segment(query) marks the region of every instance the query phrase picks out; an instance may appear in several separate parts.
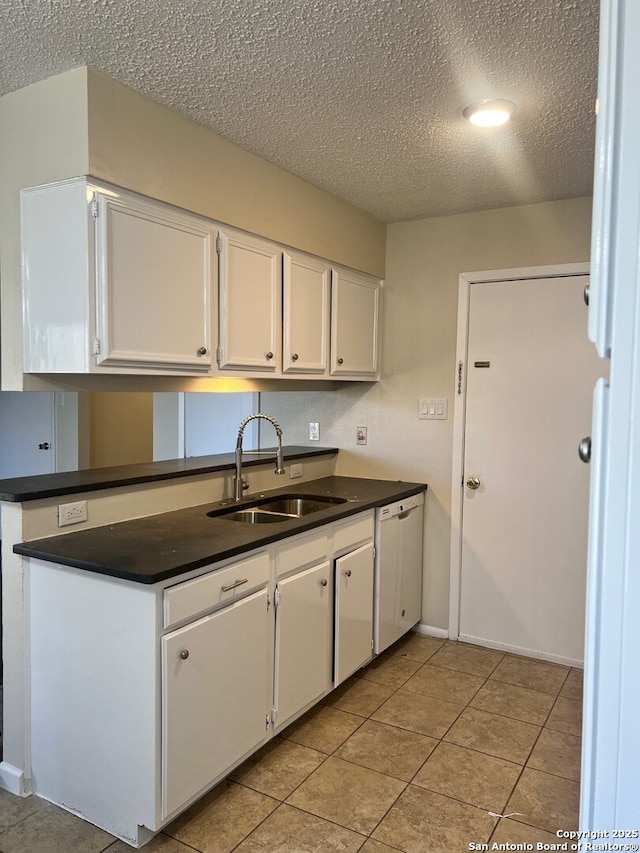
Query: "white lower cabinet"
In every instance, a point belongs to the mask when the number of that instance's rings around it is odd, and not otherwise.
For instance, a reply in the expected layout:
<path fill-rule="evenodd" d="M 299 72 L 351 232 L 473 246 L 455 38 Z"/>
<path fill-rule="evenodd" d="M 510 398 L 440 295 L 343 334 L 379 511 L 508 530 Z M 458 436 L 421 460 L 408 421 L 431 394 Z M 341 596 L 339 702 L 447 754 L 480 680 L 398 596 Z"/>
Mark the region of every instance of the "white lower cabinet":
<path fill-rule="evenodd" d="M 373 543 L 369 542 L 356 550 L 337 559 L 335 563 L 335 686 L 339 684 L 368 661 L 372 657 L 373 617 L 374 558 Z"/>
<path fill-rule="evenodd" d="M 261 744 L 266 736 L 266 722 L 270 710 L 271 676 L 269 669 L 269 621 L 267 590 L 262 590 L 223 609 L 162 637 L 162 689 L 163 817 L 170 815 L 246 754 Z"/>
<path fill-rule="evenodd" d="M 187 579 L 148 586 L 30 559 L 30 662 L 32 678 L 32 769 L 35 793 L 70 810 L 138 847 L 269 739 L 371 658 L 372 637 L 374 512 L 370 510 L 281 541 L 248 554 L 191 573 Z M 63 607 L 63 601 L 74 601 L 73 610 Z"/>
<path fill-rule="evenodd" d="M 332 667 L 333 586 L 331 562 L 325 561 L 320 564 L 278 582 L 275 595 L 276 605 L 276 631 L 274 692 L 276 717 L 275 722 L 280 726 L 327 691 L 331 685 Z"/>

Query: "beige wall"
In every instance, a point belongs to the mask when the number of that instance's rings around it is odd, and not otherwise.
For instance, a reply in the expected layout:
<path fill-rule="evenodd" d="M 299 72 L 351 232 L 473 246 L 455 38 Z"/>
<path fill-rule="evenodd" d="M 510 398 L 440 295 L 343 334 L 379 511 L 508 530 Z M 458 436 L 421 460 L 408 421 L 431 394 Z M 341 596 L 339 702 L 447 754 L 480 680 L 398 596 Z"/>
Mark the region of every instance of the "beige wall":
<path fill-rule="evenodd" d="M 325 258 L 382 277 L 384 273 L 386 226 L 370 215 L 262 159 L 92 69 L 83 66 L 0 98 L 0 231 L 2 290 L 2 389 L 23 390 L 19 232 L 19 189 L 85 174 L 111 182 Z M 23 386 L 32 390 L 80 390 L 113 388 L 113 382 L 79 382 L 68 376 L 51 382 L 29 376 Z M 176 390 L 175 381 L 170 386 L 160 378 L 140 378 L 128 390 Z M 120 387 L 127 381 L 119 377 Z"/>
<path fill-rule="evenodd" d="M 321 444 L 340 447 L 336 474 L 400 479 L 430 483 L 426 507 L 426 565 L 423 622 L 431 627 L 448 628 L 450 512 L 451 508 L 452 421 L 417 420 L 419 397 L 448 397 L 451 412 L 454 395 L 458 276 L 462 272 L 581 262 L 589 259 L 591 199 L 578 199 L 388 225 L 387 246 L 387 276 L 384 291 L 382 381 L 373 385 L 349 385 L 334 393 L 262 394 L 262 410 L 274 415 L 283 426 L 286 443 L 308 443 L 308 421 L 320 421 Z M 368 426 L 368 446 L 355 446 L 356 426 Z"/>
<path fill-rule="evenodd" d="M 0 275 L 2 283 L 1 319 L 2 323 L 1 338 L 3 389 L 22 390 L 22 314 L 20 281 L 19 210 L 19 192 L 21 188 L 50 182 L 86 173 L 89 167 L 88 144 L 88 119 L 85 70 L 80 68 L 0 97 Z"/>
<path fill-rule="evenodd" d="M 95 177 L 115 183 L 217 220 L 380 277 L 385 275 L 385 225 L 367 213 L 249 152 L 93 69 L 88 69 L 90 173 Z"/>
<path fill-rule="evenodd" d="M 90 467 L 94 468 L 153 461 L 153 395 L 145 393 L 126 393 L 109 392 L 90 394 Z"/>

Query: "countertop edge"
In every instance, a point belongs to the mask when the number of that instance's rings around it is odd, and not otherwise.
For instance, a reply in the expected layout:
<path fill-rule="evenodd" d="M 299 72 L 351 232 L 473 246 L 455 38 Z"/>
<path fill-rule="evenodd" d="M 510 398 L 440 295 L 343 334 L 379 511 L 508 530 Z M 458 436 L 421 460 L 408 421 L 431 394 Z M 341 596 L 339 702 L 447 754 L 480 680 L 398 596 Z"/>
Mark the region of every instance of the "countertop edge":
<path fill-rule="evenodd" d="M 206 456 L 191 457 L 107 468 L 81 470 L 37 475 L 0 480 L 0 501 L 19 503 L 60 496 L 143 484 L 158 481 L 215 473 L 235 469 L 234 453 L 225 453 Z M 338 447 L 312 447 L 292 445 L 283 447 L 284 461 L 308 457 L 338 454 Z M 243 459 L 243 468 L 264 464 L 269 459 L 247 457 Z M 275 452 L 275 447 L 266 450 Z"/>
<path fill-rule="evenodd" d="M 267 530 L 252 530 L 258 535 L 252 542 L 242 541 L 207 554 L 173 567 L 151 573 L 142 573 L 63 554 L 58 554 L 46 547 L 53 540 L 69 540 L 70 534 L 17 543 L 13 547 L 14 553 L 101 575 L 144 585 L 150 585 L 179 577 L 184 574 L 270 545 L 276 542 L 387 504 L 418 494 L 428 489 L 427 484 L 377 480 L 366 481 L 361 478 L 335 477 L 336 480 L 369 482 L 377 484 L 385 483 L 391 487 L 397 483 L 399 488 L 384 496 L 356 501 L 350 501 L 312 515 L 286 522 L 286 529 L 272 530 L 270 524 Z M 192 511 L 204 510 L 209 504 L 198 507 L 187 508 Z M 125 524 L 145 521 L 137 518 L 131 522 L 119 522 Z M 309 487 L 311 483 L 303 483 L 299 488 Z M 93 528 L 85 533 L 102 530 Z M 104 525 L 108 529 L 114 525 Z"/>

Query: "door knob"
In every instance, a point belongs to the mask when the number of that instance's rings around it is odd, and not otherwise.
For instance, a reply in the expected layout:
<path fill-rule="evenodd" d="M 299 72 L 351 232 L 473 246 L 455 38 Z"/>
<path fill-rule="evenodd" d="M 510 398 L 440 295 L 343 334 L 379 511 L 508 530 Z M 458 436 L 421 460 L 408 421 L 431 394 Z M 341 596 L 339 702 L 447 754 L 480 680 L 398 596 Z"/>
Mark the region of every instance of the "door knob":
<path fill-rule="evenodd" d="M 589 306 L 590 288 L 590 283 L 586 283 L 583 293 L 583 298 L 586 305 L 587 306 Z"/>
<path fill-rule="evenodd" d="M 481 484 L 481 481 L 475 476 L 468 479 L 466 484 L 469 489 L 473 490 L 477 490 Z"/>
<path fill-rule="evenodd" d="M 591 437 L 585 437 L 579 442 L 578 449 L 578 453 L 580 460 L 586 463 L 590 463 L 591 453 Z"/>

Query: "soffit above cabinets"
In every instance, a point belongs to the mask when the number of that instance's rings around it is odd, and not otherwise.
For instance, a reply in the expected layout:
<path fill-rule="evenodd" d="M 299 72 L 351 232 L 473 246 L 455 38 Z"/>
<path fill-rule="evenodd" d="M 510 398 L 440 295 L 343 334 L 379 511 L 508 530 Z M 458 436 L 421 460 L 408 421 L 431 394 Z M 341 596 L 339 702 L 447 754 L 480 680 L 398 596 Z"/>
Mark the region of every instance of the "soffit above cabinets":
<path fill-rule="evenodd" d="M 0 95 L 77 66 L 91 65 L 124 84 L 387 222 L 589 195 L 592 184 L 597 62 L 598 0 L 491 0 L 244 0 L 239 4 L 221 0 L 58 0 L 54 3 L 26 3 L 22 0 L 4 0 L 1 37 Z M 508 126 L 491 131 L 475 129 L 461 117 L 464 106 L 491 97 L 507 98 L 516 104 L 519 112 Z"/>

